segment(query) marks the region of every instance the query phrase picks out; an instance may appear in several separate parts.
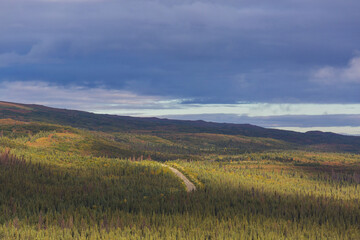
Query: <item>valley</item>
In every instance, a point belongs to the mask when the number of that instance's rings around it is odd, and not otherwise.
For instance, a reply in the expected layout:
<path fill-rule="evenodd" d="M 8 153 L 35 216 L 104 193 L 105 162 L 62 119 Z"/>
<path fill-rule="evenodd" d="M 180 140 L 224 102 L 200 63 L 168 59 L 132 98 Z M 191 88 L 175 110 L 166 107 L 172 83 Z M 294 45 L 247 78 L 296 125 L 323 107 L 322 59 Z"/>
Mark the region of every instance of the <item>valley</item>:
<path fill-rule="evenodd" d="M 302 134 L 294 132 L 266 129 L 250 125 L 236 125 L 199 122 L 123 117 L 49 108 L 41 106 L 1 103 L 0 111 L 0 239 L 358 239 L 360 235 L 360 157 L 359 138 L 328 133 L 315 132 Z M 189 190 L 184 182 L 171 168 L 172 168 L 194 185 Z"/>

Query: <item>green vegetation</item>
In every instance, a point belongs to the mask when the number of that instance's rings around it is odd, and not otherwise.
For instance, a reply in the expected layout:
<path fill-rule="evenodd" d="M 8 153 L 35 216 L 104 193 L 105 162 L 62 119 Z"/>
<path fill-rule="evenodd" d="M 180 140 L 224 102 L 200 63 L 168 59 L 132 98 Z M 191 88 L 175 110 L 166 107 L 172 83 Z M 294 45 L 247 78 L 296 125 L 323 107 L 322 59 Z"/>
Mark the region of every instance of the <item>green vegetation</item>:
<path fill-rule="evenodd" d="M 215 133 L 197 133 L 146 131 L 131 132 L 127 131 L 104 132 L 84 130 L 57 124 L 17 121 L 10 119 L 0 119 L 0 239 L 355 239 L 360 239 L 360 154 L 345 152 L 319 152 L 283 141 L 267 138 Z M 179 170 L 196 185 L 197 191 L 187 193 L 183 183 L 162 162 Z"/>
<path fill-rule="evenodd" d="M 296 149 L 333 152 L 334 151 L 343 151 L 356 153 L 360 153 L 360 137 L 346 136 L 331 133 L 315 132 L 300 133 L 296 132 L 273 129 L 269 129 L 247 124 L 237 124 L 215 123 L 200 121 L 184 121 L 153 118 L 140 118 L 121 116 L 96 114 L 80 111 L 51 108 L 38 105 L 31 105 L 0 102 L 0 119 L 12 119 L 25 122 L 38 122 L 64 125 L 82 129 L 105 132 L 112 135 L 117 132 L 122 134 L 126 133 L 156 136 L 168 140 L 172 142 L 170 149 L 171 152 L 177 152 L 182 151 L 181 154 L 187 152 L 194 153 L 194 151 L 188 143 L 195 144 L 198 150 L 212 151 L 214 153 L 219 153 L 222 145 L 224 152 L 225 146 L 228 154 L 232 154 L 243 153 L 247 151 L 252 151 L 276 149 Z M 168 147 L 166 143 L 162 141 L 154 141 L 160 146 L 162 142 Z M 119 140 L 123 139 L 120 135 Z"/>

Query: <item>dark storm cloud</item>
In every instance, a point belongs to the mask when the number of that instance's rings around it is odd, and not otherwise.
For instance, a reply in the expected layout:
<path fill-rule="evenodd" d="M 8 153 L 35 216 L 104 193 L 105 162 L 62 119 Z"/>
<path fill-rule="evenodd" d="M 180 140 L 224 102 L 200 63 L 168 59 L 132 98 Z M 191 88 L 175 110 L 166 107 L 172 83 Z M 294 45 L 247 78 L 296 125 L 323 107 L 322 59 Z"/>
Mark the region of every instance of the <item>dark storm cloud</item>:
<path fill-rule="evenodd" d="M 349 61 L 356 58 L 360 43 L 360 2 L 355 0 L 335 1 L 328 0 L 308 1 L 173 1 L 144 1 L 140 0 L 128 1 L 45 0 L 41 1 L 27 0 L 6 0 L 0 2 L 0 81 L 42 81 L 60 85 L 74 85 L 106 88 L 134 92 L 139 95 L 146 95 L 189 99 L 188 102 L 209 103 L 258 102 L 283 102 L 360 103 L 360 81 L 341 81 L 341 72 L 349 66 Z M 326 79 L 318 80 L 317 76 L 326 68 L 335 69 L 335 73 Z"/>

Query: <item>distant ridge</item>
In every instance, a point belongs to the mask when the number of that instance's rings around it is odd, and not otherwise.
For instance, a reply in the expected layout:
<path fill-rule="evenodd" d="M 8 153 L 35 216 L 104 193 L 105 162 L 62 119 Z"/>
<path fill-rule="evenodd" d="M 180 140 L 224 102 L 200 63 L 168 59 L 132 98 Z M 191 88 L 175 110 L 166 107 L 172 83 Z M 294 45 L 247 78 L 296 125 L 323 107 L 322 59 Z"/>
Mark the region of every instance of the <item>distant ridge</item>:
<path fill-rule="evenodd" d="M 36 121 L 56 124 L 67 125 L 78 128 L 108 132 L 135 132 L 139 133 L 143 132 L 150 133 L 178 132 L 185 133 L 212 133 L 230 135 L 241 135 L 251 137 L 271 138 L 301 145 L 324 145 L 332 147 L 336 150 L 340 149 L 345 151 L 360 152 L 360 137 L 356 136 L 347 136 L 328 132 L 314 131 L 303 133 L 291 131 L 265 128 L 249 124 L 241 124 L 219 123 L 202 121 L 176 120 L 162 119 L 153 117 L 147 118 L 111 115 L 107 114 L 97 114 L 83 111 L 62 109 L 33 104 L 25 104 L 5 102 L 0 102 L 0 119 L 12 119 L 22 121 Z"/>

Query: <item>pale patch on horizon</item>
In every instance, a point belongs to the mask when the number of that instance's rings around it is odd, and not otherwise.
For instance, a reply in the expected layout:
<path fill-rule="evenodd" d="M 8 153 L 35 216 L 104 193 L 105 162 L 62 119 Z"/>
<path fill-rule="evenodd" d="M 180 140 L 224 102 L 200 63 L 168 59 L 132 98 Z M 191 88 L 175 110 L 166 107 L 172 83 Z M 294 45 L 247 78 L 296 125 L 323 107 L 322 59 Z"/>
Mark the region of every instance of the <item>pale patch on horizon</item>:
<path fill-rule="evenodd" d="M 299 115 L 316 115 L 339 114 L 356 114 L 360 112 L 360 104 L 296 104 L 286 103 L 282 104 L 270 103 L 250 103 L 228 104 L 181 104 L 179 100 L 173 100 L 171 104 L 167 108 L 153 109 L 137 109 L 135 112 L 134 109 L 115 109 L 93 110 L 94 112 L 99 113 L 123 114 L 137 116 L 144 116 L 151 117 L 156 116 L 179 115 L 202 114 L 235 114 L 240 116 L 245 115 L 250 117 L 265 116 Z"/>
<path fill-rule="evenodd" d="M 91 88 L 75 86 L 65 87 L 56 85 L 52 85 L 46 82 L 38 81 L 31 81 L 27 82 L 23 81 L 6 81 L 0 83 L 0 92 L 1 100 L 12 102 L 34 104 L 39 104 L 53 107 L 66 108 L 77 110 L 91 111 L 94 109 L 102 109 L 115 108 L 119 109 L 124 108 L 131 108 L 135 109 L 141 106 L 146 108 L 156 107 L 155 104 L 161 104 L 163 99 L 161 97 L 153 96 L 143 96 L 129 91 L 121 90 L 113 90 L 100 87 L 96 88 Z"/>
<path fill-rule="evenodd" d="M 360 125 L 359 127 L 349 126 L 335 126 L 333 127 L 274 127 L 272 128 L 283 130 L 287 130 L 299 132 L 303 132 L 304 133 L 310 131 L 315 131 L 330 132 L 339 134 L 348 135 L 360 136 Z"/>
<path fill-rule="evenodd" d="M 35 103 L 55 107 L 60 107 L 93 112 L 98 113 L 123 115 L 144 116 L 151 117 L 156 116 L 202 114 L 234 114 L 240 116 L 246 116 L 250 117 L 265 116 L 302 115 L 319 115 L 342 114 L 356 114 L 360 113 L 360 104 L 325 104 L 295 103 L 248 103 L 226 104 L 183 104 L 185 99 L 176 99 L 168 97 L 157 96 L 141 95 L 131 91 L 123 90 L 109 89 L 101 86 L 92 88 L 73 85 L 74 86 L 61 86 L 42 81 L 4 81 L 0 83 L 0 95 L 4 101 L 24 103 Z"/>

